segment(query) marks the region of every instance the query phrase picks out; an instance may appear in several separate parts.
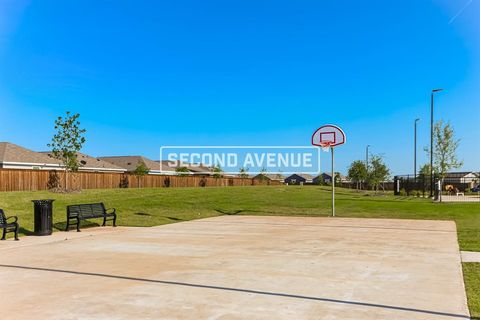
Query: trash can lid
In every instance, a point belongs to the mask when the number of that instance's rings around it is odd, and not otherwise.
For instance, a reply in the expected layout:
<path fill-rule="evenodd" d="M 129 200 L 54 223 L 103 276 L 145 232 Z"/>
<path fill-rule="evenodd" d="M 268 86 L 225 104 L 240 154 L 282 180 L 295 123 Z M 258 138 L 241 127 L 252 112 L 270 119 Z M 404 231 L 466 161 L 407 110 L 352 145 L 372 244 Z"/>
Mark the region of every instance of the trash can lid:
<path fill-rule="evenodd" d="M 47 203 L 55 201 L 55 199 L 41 199 L 39 200 L 30 200 L 33 202 L 37 204 Z"/>

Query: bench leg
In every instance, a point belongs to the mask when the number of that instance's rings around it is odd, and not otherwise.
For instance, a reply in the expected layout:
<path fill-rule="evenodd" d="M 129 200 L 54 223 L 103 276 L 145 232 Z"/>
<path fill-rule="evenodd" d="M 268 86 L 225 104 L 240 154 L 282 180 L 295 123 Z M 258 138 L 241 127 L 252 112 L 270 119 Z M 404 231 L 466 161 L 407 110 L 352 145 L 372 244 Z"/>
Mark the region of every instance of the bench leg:
<path fill-rule="evenodd" d="M 106 226 L 106 215 L 103 220 L 103 224 L 102 225 L 103 227 Z"/>
<path fill-rule="evenodd" d="M 77 218 L 77 232 L 81 232 L 80 227 L 80 219 Z"/>
<path fill-rule="evenodd" d="M 113 227 L 116 227 L 116 221 L 117 217 L 115 213 L 113 221 Z"/>
<path fill-rule="evenodd" d="M 15 225 L 14 233 L 14 237 L 15 241 L 18 241 L 19 240 L 18 236 L 18 232 L 19 226 L 17 222 Z"/>
<path fill-rule="evenodd" d="M 3 231 L 1 240 L 5 240 L 6 234 L 6 228 L 3 228 Z"/>

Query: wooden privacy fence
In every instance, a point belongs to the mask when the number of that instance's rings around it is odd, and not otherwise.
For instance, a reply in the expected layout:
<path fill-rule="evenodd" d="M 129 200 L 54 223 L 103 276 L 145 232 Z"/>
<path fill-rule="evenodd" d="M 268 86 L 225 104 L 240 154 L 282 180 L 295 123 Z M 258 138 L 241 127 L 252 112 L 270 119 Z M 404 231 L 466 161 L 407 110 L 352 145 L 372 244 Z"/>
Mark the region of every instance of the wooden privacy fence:
<path fill-rule="evenodd" d="M 230 177 L 224 177 L 220 178 L 196 176 L 178 176 L 146 175 L 140 178 L 132 174 L 89 172 L 80 172 L 66 175 L 64 171 L 0 169 L 0 191 L 25 191 L 46 190 L 58 187 L 64 187 L 66 182 L 68 189 L 99 189 L 122 188 L 142 188 L 165 187 L 201 187 L 224 186 L 245 186 L 258 185 L 281 184 L 265 180 L 261 180 L 248 178 Z"/>

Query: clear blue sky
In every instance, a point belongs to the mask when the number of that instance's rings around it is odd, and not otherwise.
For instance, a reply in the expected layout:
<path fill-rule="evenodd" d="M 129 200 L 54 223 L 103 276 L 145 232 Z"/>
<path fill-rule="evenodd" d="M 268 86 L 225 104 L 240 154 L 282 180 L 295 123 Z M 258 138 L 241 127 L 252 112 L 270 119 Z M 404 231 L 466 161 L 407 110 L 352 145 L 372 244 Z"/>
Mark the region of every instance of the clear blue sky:
<path fill-rule="evenodd" d="M 412 173 L 413 121 L 419 116 L 419 163 L 427 162 L 422 148 L 429 142 L 429 93 L 434 86 L 446 88 L 437 96 L 436 117 L 452 122 L 461 141 L 459 152 L 465 170 L 480 170 L 480 0 L 432 1 L 407 0 L 397 1 L 208 1 L 146 1 L 54 0 L 44 1 L 0 0 L 0 141 L 9 141 L 36 150 L 44 150 L 52 135 L 54 118 L 68 110 L 81 113 L 82 123 L 88 131 L 84 152 L 95 156 L 137 154 L 157 159 L 160 145 L 308 145 L 311 133 L 321 124 L 334 123 L 346 130 L 348 143 L 336 152 L 338 169 L 344 171 L 352 160 L 364 159 L 365 145 L 370 143 L 372 152 L 382 154 L 394 173 Z"/>

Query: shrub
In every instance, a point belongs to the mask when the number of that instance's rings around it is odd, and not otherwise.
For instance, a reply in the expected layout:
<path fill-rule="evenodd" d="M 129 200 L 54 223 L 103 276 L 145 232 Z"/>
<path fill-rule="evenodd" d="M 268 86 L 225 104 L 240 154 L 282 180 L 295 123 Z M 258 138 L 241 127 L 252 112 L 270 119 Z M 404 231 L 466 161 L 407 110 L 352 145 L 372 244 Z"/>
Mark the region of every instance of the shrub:
<path fill-rule="evenodd" d="M 407 194 L 405 189 L 403 187 L 401 190 L 400 188 L 399 195 L 402 196 L 406 196 Z"/>

